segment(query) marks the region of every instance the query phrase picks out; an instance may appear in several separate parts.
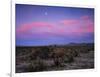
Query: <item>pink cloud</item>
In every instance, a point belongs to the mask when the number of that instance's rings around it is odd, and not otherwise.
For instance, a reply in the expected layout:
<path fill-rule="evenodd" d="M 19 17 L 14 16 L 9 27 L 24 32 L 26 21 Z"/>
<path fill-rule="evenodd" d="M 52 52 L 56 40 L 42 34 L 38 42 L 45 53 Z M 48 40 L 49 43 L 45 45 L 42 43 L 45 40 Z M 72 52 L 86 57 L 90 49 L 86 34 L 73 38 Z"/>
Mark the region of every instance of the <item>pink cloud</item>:
<path fill-rule="evenodd" d="M 81 33 L 79 34 L 90 32 L 94 32 L 94 23 L 90 18 L 88 15 L 83 15 L 85 16 L 79 17 L 82 19 L 68 19 L 62 20 L 59 22 L 67 26 L 64 27 L 64 30 L 59 30 L 62 32 L 66 32 L 67 34 L 70 33 L 68 34 L 73 33 L 79 33 L 77 34 Z M 65 29 L 66 29 L 66 30 L 65 31 Z"/>
<path fill-rule="evenodd" d="M 83 15 L 85 16 L 82 16 L 78 19 L 65 19 L 60 21 L 60 23 L 66 25 L 67 26 L 71 26 L 75 25 L 82 24 L 81 22 L 85 22 L 88 21 L 91 22 L 90 17 L 87 15 Z M 85 21 L 85 20 L 86 20 L 86 21 Z"/>
<path fill-rule="evenodd" d="M 94 32 L 94 26 L 93 22 L 91 22 L 87 24 L 87 32 Z"/>
<path fill-rule="evenodd" d="M 33 28 L 44 28 L 42 27 L 52 28 L 52 24 L 45 22 L 34 22 L 30 23 L 27 23 L 22 25 L 18 27 L 16 31 L 19 32 L 25 32 L 29 31 Z"/>
<path fill-rule="evenodd" d="M 61 20 L 60 23 L 61 23 L 68 26 L 76 24 L 80 23 L 78 22 L 80 21 L 73 19 L 64 19 L 66 20 Z"/>
<path fill-rule="evenodd" d="M 80 28 L 82 29 L 82 32 L 94 32 L 94 23 L 90 18 L 86 17 L 86 19 L 87 19 L 84 23 Z M 84 21 L 84 20 L 83 19 L 83 21 Z"/>
<path fill-rule="evenodd" d="M 68 20 L 70 19 L 61 20 L 59 24 L 59 22 L 57 23 L 40 22 L 34 22 L 23 24 L 18 27 L 17 28 L 16 30 L 18 38 L 19 37 L 23 37 L 21 38 L 25 37 L 23 38 L 30 38 L 28 37 L 32 38 L 36 38 L 44 36 L 43 37 L 43 38 L 47 38 L 53 35 L 53 34 L 56 35 L 63 35 L 61 36 L 65 35 L 63 36 L 71 35 L 75 35 L 73 36 L 78 35 L 76 36 L 83 35 L 85 33 L 95 32 L 94 31 L 94 23 L 95 22 L 91 21 L 91 19 L 86 16 L 82 16 L 81 18 L 84 18 L 79 20 L 77 19 L 72 19 Z M 88 18 L 88 21 L 84 20 L 82 20 L 86 18 L 87 20 Z M 61 26 L 59 25 L 63 25 L 62 24 L 66 26 Z M 33 37 L 33 36 L 37 36 L 38 37 Z M 34 31 L 35 30 L 37 31 Z"/>
<path fill-rule="evenodd" d="M 77 20 L 63 20 L 63 24 L 65 25 L 69 25 L 68 26 L 64 26 L 64 28 L 59 30 L 60 32 L 58 33 L 62 33 L 66 35 L 75 35 L 73 36 L 77 35 L 75 36 L 81 36 L 87 33 L 93 33 L 94 31 L 94 22 L 87 16 L 83 16 L 82 15 L 83 19 Z M 84 19 L 88 19 L 89 20 L 84 20 Z"/>
<path fill-rule="evenodd" d="M 90 33 L 94 32 L 94 26 L 91 24 L 87 25 L 88 26 L 81 28 L 83 27 L 77 28 L 72 30 L 71 33 L 73 33 L 75 35 L 83 35 L 85 33 Z"/>
<path fill-rule="evenodd" d="M 91 18 L 87 15 L 85 15 L 80 18 L 84 20 L 89 20 Z"/>

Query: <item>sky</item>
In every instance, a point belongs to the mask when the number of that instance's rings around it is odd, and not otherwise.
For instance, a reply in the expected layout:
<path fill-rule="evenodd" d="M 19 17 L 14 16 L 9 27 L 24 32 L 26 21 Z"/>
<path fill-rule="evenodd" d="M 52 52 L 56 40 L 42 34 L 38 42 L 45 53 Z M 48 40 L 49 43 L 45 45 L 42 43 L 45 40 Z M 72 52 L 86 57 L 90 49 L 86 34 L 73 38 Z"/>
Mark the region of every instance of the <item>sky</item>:
<path fill-rule="evenodd" d="M 15 21 L 16 29 L 16 46 L 37 46 L 54 45 L 65 45 L 69 43 L 94 43 L 94 9 L 92 8 L 86 8 L 72 7 L 50 6 L 36 5 L 20 4 L 16 4 L 16 15 L 15 13 L 16 17 Z"/>

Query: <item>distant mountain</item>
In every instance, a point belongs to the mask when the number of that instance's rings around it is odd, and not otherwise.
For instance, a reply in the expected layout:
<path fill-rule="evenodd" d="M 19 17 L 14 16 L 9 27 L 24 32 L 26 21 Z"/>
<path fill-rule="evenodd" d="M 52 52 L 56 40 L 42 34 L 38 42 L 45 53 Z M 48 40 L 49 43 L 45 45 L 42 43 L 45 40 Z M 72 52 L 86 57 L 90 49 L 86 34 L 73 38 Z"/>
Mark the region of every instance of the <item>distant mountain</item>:
<path fill-rule="evenodd" d="M 72 46 L 77 45 L 83 45 L 81 46 L 86 45 L 94 45 L 94 43 L 70 43 L 66 45 L 72 45 L 70 46 L 74 45 Z"/>

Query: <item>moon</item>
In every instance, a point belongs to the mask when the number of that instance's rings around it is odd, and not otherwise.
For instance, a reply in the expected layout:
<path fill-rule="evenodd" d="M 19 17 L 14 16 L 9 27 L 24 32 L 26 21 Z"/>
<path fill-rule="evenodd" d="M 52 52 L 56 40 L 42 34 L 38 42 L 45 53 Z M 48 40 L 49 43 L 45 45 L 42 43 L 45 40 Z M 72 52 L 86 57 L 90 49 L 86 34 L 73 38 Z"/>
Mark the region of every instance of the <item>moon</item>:
<path fill-rule="evenodd" d="M 46 13 L 45 11 L 45 15 L 48 15 L 47 11 Z"/>

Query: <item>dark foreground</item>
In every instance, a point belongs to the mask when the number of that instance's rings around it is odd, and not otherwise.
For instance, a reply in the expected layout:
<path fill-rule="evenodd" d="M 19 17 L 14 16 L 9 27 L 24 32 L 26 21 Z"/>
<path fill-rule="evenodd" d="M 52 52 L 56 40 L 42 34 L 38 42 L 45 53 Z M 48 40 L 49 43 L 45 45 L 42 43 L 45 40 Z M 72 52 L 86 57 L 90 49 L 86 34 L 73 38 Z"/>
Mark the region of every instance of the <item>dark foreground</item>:
<path fill-rule="evenodd" d="M 47 71 L 51 71 L 64 70 L 79 69 L 89 69 L 94 68 L 94 45 L 92 44 L 77 44 L 79 45 L 74 45 L 58 46 L 47 46 L 31 47 L 27 47 L 19 46 L 21 47 L 16 47 L 16 73 L 32 72 Z"/>

